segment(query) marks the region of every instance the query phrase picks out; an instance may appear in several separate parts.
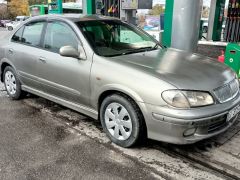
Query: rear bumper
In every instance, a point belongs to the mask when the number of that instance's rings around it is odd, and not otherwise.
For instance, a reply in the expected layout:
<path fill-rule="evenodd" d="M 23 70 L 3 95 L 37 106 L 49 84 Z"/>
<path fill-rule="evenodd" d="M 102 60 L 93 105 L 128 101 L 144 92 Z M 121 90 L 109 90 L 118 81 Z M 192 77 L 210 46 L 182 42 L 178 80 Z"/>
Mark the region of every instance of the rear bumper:
<path fill-rule="evenodd" d="M 142 103 L 142 110 L 148 113 L 143 116 L 145 116 L 148 132 L 148 137 L 155 140 L 162 141 L 175 144 L 190 144 L 219 134 L 225 131 L 234 124 L 237 120 L 238 115 L 236 115 L 231 119 L 227 122 L 227 116 L 230 110 L 240 104 L 240 97 L 239 95 L 234 99 L 226 103 L 211 106 L 202 108 L 197 108 L 189 110 L 180 110 L 174 109 L 167 107 L 160 107 Z"/>

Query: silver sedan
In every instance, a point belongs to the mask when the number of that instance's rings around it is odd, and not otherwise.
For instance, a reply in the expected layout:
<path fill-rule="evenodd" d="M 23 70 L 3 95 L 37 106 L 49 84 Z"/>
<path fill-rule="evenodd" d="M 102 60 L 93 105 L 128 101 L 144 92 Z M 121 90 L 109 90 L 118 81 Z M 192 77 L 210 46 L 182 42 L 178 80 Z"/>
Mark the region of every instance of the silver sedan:
<path fill-rule="evenodd" d="M 49 15 L 30 18 L 8 36 L 0 42 L 0 67 L 1 80 L 5 85 L 9 97 L 15 100 L 22 98 L 27 92 L 35 94 L 85 114 L 101 121 L 104 131 L 113 142 L 123 147 L 129 147 L 137 143 L 142 142 L 147 138 L 178 144 L 184 144 L 193 143 L 203 139 L 211 137 L 227 130 L 235 121 L 240 110 L 239 83 L 235 73 L 230 69 L 214 60 L 206 57 L 170 48 L 168 49 L 163 47 L 149 35 L 134 26 L 113 18 L 93 16 L 68 15 Z"/>

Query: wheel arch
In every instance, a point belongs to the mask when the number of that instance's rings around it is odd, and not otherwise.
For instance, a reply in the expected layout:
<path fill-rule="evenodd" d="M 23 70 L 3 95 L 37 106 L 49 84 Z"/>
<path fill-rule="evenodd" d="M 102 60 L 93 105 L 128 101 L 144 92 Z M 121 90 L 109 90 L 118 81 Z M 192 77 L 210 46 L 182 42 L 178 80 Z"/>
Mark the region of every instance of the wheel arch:
<path fill-rule="evenodd" d="M 122 96 L 124 96 L 131 99 L 136 105 L 141 113 L 142 116 L 144 120 L 145 127 L 147 128 L 145 117 L 143 111 L 144 111 L 139 104 L 140 103 L 138 102 L 143 103 L 143 101 L 141 97 L 135 93 L 129 93 L 129 91 L 126 92 L 126 91 L 118 89 L 119 88 L 111 88 L 113 89 L 108 89 L 104 91 L 101 92 L 98 97 L 97 104 L 97 108 L 98 112 L 99 112 L 100 112 L 100 108 L 103 101 L 106 97 L 111 95 L 114 94 L 118 94 Z M 101 114 L 99 113 L 98 113 L 98 115 Z"/>
<path fill-rule="evenodd" d="M 112 85 L 107 85 L 102 87 L 95 95 L 96 95 L 94 99 L 97 101 L 98 110 L 104 98 L 108 96 L 109 95 L 116 93 L 122 94 L 131 98 L 139 107 L 138 102 L 144 102 L 144 101 L 136 92 L 129 88 L 121 85 L 115 84 L 110 84 Z M 94 104 L 96 103 L 94 102 L 93 102 Z"/>
<path fill-rule="evenodd" d="M 15 69 L 12 65 L 12 64 L 6 61 L 3 61 L 1 64 L 0 74 L 1 82 L 3 82 L 3 77 L 4 69 L 8 66 L 9 66 Z"/>
<path fill-rule="evenodd" d="M 112 90 L 108 90 L 104 91 L 99 95 L 98 102 L 98 110 L 99 110 L 101 105 L 103 101 L 106 97 L 111 95 L 113 94 L 117 94 L 128 97 L 129 98 L 133 101 L 138 105 L 137 100 L 136 102 L 136 98 L 134 98 L 134 97 L 130 95 L 125 92 L 119 90 L 115 90 L 116 89 Z"/>

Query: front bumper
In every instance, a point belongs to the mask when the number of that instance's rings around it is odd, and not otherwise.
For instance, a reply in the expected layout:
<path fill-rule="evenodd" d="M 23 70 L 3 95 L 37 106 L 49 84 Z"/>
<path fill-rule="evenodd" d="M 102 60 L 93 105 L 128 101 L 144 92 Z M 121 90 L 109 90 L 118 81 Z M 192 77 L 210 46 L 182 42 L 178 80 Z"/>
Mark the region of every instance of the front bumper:
<path fill-rule="evenodd" d="M 169 107 L 165 107 L 157 106 L 152 105 L 143 103 L 140 105 L 146 120 L 146 123 L 148 131 L 148 137 L 155 140 L 162 141 L 175 144 L 189 144 L 194 143 L 201 140 L 212 137 L 225 131 L 234 124 L 237 120 L 238 115 L 236 115 L 231 119 L 227 122 L 227 116 L 230 110 L 240 104 L 240 95 L 238 94 L 234 99 L 228 102 L 222 104 L 218 104 L 199 108 L 195 108 L 187 110 L 174 109 Z M 192 131 L 191 135 L 186 135 L 186 130 Z"/>

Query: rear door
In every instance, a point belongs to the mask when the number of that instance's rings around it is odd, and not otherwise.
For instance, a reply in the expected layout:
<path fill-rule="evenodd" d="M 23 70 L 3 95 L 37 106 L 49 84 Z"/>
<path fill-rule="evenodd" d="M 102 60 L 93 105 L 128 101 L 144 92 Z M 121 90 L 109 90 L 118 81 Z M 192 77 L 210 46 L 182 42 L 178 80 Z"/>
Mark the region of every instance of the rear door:
<path fill-rule="evenodd" d="M 77 49 L 81 46 L 82 47 L 79 39 L 74 30 L 67 23 L 60 21 L 56 21 L 52 22 L 48 22 L 44 39 L 43 44 L 43 50 L 40 51 L 38 55 L 40 60 L 37 64 L 37 69 L 38 75 L 41 91 L 42 91 L 60 98 L 73 102 L 80 104 L 87 105 L 89 104 L 89 97 L 90 91 L 89 80 L 90 70 L 92 62 L 92 56 L 83 60 L 84 59 L 80 59 L 69 57 L 64 57 L 59 54 L 60 48 L 64 46 L 71 46 Z"/>
<path fill-rule="evenodd" d="M 7 50 L 7 54 L 8 58 L 12 61 L 19 75 L 22 82 L 26 85 L 30 87 L 36 88 L 38 87 L 37 80 L 36 65 L 38 58 L 39 49 L 41 42 L 41 38 L 45 23 L 46 22 L 40 21 L 38 22 L 32 22 L 27 24 L 18 30 L 12 37 L 10 45 Z"/>

